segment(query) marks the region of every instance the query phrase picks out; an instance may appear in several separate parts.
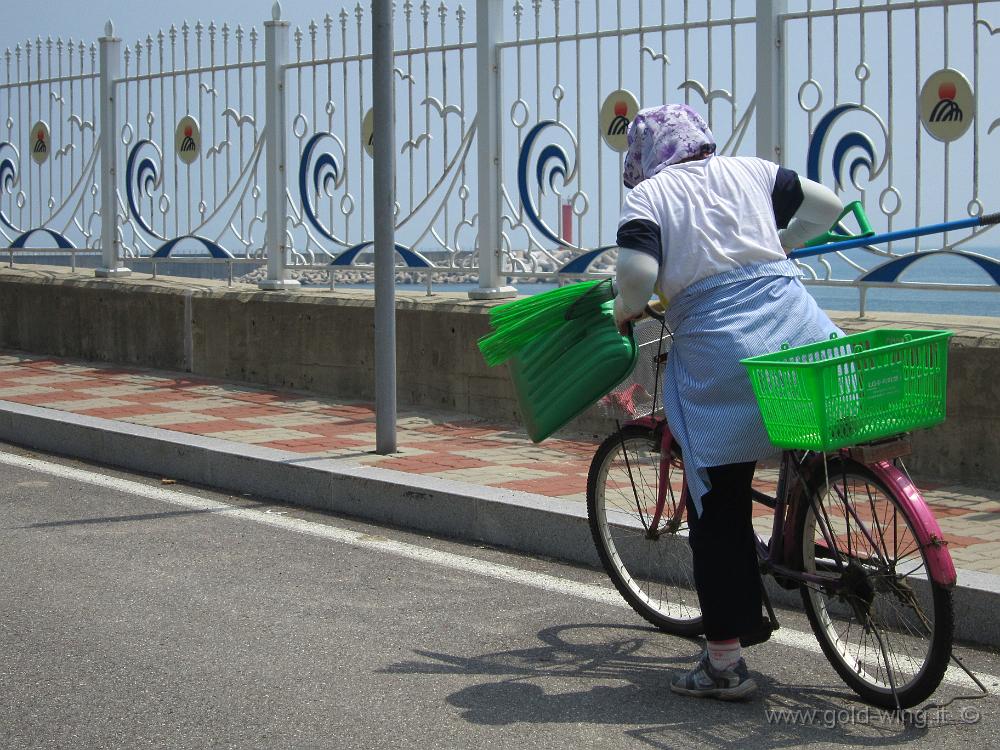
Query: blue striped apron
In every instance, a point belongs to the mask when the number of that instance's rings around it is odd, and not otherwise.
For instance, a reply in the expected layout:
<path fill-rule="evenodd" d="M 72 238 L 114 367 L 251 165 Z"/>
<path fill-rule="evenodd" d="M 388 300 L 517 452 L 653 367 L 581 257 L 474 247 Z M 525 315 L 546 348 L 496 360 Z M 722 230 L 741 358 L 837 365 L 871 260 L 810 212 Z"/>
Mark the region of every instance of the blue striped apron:
<path fill-rule="evenodd" d="M 792 261 L 783 260 L 739 268 L 697 281 L 672 300 L 667 311 L 667 323 L 674 335 L 664 377 L 663 395 L 666 418 L 683 452 L 688 488 L 699 515 L 702 509 L 701 500 L 711 487 L 706 468 L 728 464 L 761 460 L 778 452 L 768 438 L 745 367 L 739 361 L 745 358 L 778 351 L 783 343 L 798 346 L 822 340 L 839 331 L 806 290 L 799 278 L 800 273 Z"/>

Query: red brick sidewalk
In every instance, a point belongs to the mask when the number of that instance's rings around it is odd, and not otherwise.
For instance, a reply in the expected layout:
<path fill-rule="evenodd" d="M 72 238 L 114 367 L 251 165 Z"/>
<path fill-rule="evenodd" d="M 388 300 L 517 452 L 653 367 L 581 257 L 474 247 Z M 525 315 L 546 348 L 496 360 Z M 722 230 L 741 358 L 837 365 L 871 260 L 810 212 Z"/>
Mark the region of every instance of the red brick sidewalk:
<path fill-rule="evenodd" d="M 587 471 L 597 443 L 591 440 L 550 439 L 535 446 L 519 428 L 492 424 L 463 415 L 424 409 L 399 412 L 397 455 L 375 455 L 375 417 L 372 405 L 273 389 L 258 388 L 174 373 L 102 365 L 21 353 L 0 353 L 0 401 L 7 401 L 318 456 L 331 457 L 400 471 L 581 501 L 585 500 Z M 1000 493 L 955 486 L 926 486 L 922 489 L 947 538 L 957 567 L 1000 574 Z M 759 523 L 766 528 L 767 509 L 759 508 Z"/>
<path fill-rule="evenodd" d="M 398 421 L 398 453 L 391 456 L 375 455 L 375 407 L 370 403 L 329 399 L 296 392 L 258 389 L 209 379 L 169 373 L 68 361 L 30 354 L 0 353 L 0 399 L 19 403 L 318 456 L 331 457 L 397 470 L 557 497 L 585 499 L 587 469 L 594 450 L 593 443 L 550 439 L 542 445 L 532 445 L 523 433 L 453 413 L 401 410 Z"/>

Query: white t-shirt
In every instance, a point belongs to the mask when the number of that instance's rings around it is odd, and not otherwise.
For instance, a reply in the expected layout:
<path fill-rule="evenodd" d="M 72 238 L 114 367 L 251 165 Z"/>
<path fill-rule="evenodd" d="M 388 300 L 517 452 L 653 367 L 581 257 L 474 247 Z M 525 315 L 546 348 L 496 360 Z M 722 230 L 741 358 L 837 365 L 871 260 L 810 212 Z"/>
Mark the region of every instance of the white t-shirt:
<path fill-rule="evenodd" d="M 754 157 L 711 156 L 706 159 L 672 165 L 654 176 L 639 183 L 626 197 L 619 226 L 635 220 L 652 222 L 660 227 L 661 255 L 658 288 L 664 297 L 670 300 L 696 281 L 740 267 L 786 259 L 779 240 L 771 198 L 779 165 Z"/>

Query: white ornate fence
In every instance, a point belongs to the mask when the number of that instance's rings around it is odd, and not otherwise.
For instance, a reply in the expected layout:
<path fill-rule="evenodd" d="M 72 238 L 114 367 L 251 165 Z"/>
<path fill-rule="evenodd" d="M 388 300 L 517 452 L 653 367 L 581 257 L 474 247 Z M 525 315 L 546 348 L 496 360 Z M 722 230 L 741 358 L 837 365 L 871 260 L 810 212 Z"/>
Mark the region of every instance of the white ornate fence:
<path fill-rule="evenodd" d="M 34 235 L 41 235 L 44 243 L 65 249 L 98 247 L 101 208 L 96 177 L 98 111 L 96 46 L 72 39 L 51 41 L 38 38 L 4 51 L 5 82 L 0 90 L 3 111 L 0 122 L 0 233 L 10 247 L 24 247 Z M 52 123 L 52 127 L 34 128 L 36 122 Z"/>
<path fill-rule="evenodd" d="M 475 196 L 468 182 L 476 131 L 476 44 L 470 38 L 468 14 L 462 4 L 433 6 L 426 1 L 417 5 L 408 0 L 399 7 L 398 39 L 402 44 L 394 56 L 398 158 L 396 229 L 402 263 L 417 271 L 434 267 L 448 273 L 475 267 Z M 294 49 L 287 65 L 288 109 L 292 122 L 289 152 L 297 165 L 290 183 L 289 234 L 296 264 L 323 269 L 357 267 L 370 257 L 373 236 L 371 198 L 372 179 L 370 94 L 364 83 L 371 80 L 368 17 L 359 3 L 350 14 L 344 11 L 294 31 Z"/>
<path fill-rule="evenodd" d="M 420 278 L 456 279 L 486 268 L 485 287 L 507 278 L 570 278 L 609 271 L 620 202 L 622 154 L 613 143 L 636 107 L 685 100 L 706 114 L 724 153 L 760 153 L 836 188 L 845 200 L 861 200 L 878 231 L 971 216 L 1000 207 L 1000 189 L 987 170 L 997 160 L 1000 99 L 988 90 L 988 73 L 1000 64 L 1000 3 L 995 0 L 647 0 L 633 3 L 592 0 L 479 0 L 473 5 L 405 1 L 396 8 L 397 235 L 399 263 Z M 281 19 L 278 6 L 260 32 L 255 26 L 187 23 L 122 43 L 109 27 L 97 44 L 37 38 L 4 52 L 0 100 L 0 240 L 11 249 L 48 247 L 102 251 L 102 273 L 180 261 L 268 263 L 265 285 L 280 286 L 295 270 L 329 275 L 371 267 L 372 207 L 370 18 L 359 2 L 296 28 Z M 802 262 L 812 283 L 861 288 L 907 284 L 899 278 L 912 262 L 935 253 L 960 267 L 981 267 L 982 281 L 954 283 L 962 274 L 918 284 L 921 288 L 1000 289 L 1000 265 L 981 252 L 983 230 L 971 229 L 893 245 L 865 248 Z M 936 70 L 961 70 L 977 100 L 964 114 L 969 130 L 951 142 L 936 141 L 921 123 L 917 96 Z M 478 147 L 482 123 L 500 154 Z"/>
<path fill-rule="evenodd" d="M 264 253 L 262 164 L 263 134 L 261 119 L 264 100 L 262 46 L 256 29 L 186 23 L 122 46 L 122 76 L 114 81 L 118 121 L 115 168 L 125 179 L 116 180 L 121 221 L 119 234 L 124 262 L 151 257 L 167 259 L 188 246 L 211 258 L 262 258 Z M 199 150 L 190 163 L 185 163 L 193 143 Z M 182 148 L 187 137 L 188 151 Z"/>
<path fill-rule="evenodd" d="M 756 67 L 738 64 L 739 59 L 754 60 L 757 41 L 756 7 L 768 3 L 738 2 L 581 3 L 555 0 L 551 3 L 513 3 L 513 35 L 499 46 L 504 88 L 500 113 L 507 129 L 503 185 L 505 210 L 502 244 L 510 271 L 532 277 L 540 272 L 586 273 L 606 266 L 614 246 L 618 212 L 625 194 L 621 179 L 623 154 L 604 139 L 614 122 L 598 117 L 602 107 L 619 105 L 628 120 L 636 106 L 652 106 L 669 101 L 685 101 L 702 111 L 716 135 L 723 153 L 753 153 L 757 144 L 746 136 L 755 114 Z M 619 150 L 624 144 L 624 120 L 618 120 Z"/>
<path fill-rule="evenodd" d="M 1000 157 L 995 130 L 1000 123 L 1000 102 L 989 88 L 987 73 L 1000 63 L 1000 13 L 996 2 L 948 2 L 938 1 L 880 4 L 832 3 L 819 12 L 809 3 L 798 3 L 782 20 L 787 56 L 800 62 L 786 84 L 786 157 L 811 177 L 835 187 L 845 200 L 862 200 L 875 228 L 886 231 L 980 215 L 1000 206 L 1000 186 L 982 169 Z M 967 280 L 960 288 L 996 291 L 1000 276 L 1000 263 L 982 252 L 987 226 L 827 256 L 803 266 L 820 283 L 860 287 L 862 309 L 867 288 L 906 285 L 927 289 L 954 289 L 956 275 Z M 976 96 L 975 105 L 959 115 L 969 129 L 955 141 L 938 141 L 921 123 L 918 94 L 937 70 L 950 68 L 963 72 Z M 899 279 L 915 260 L 934 257 L 940 281 L 906 282 Z"/>

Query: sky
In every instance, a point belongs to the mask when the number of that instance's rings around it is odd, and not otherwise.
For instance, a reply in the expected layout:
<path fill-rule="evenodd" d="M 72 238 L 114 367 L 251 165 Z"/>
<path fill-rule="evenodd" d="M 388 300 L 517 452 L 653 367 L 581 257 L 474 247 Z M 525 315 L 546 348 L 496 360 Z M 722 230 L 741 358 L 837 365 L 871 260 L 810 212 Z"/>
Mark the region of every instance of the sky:
<path fill-rule="evenodd" d="M 52 36 L 93 41 L 103 34 L 105 22 L 109 19 L 114 23 L 116 34 L 126 40 L 134 40 L 156 29 L 169 27 L 171 23 L 179 25 L 184 19 L 193 24 L 196 20 L 236 23 L 261 26 L 271 16 L 271 3 L 266 1 L 249 3 L 223 0 L 207 3 L 196 0 L 173 0 L 169 3 L 124 3 L 113 0 L 88 0 L 85 4 L 74 0 L 54 0 L 46 5 L 47 12 L 40 16 L 37 4 L 22 3 L 6 0 L 2 11 L 3 22 L 0 26 L 0 48 L 10 48 L 28 38 Z M 332 5 L 316 1 L 286 0 L 281 3 L 284 17 L 295 23 L 307 23 L 309 18 L 322 16 Z"/>

